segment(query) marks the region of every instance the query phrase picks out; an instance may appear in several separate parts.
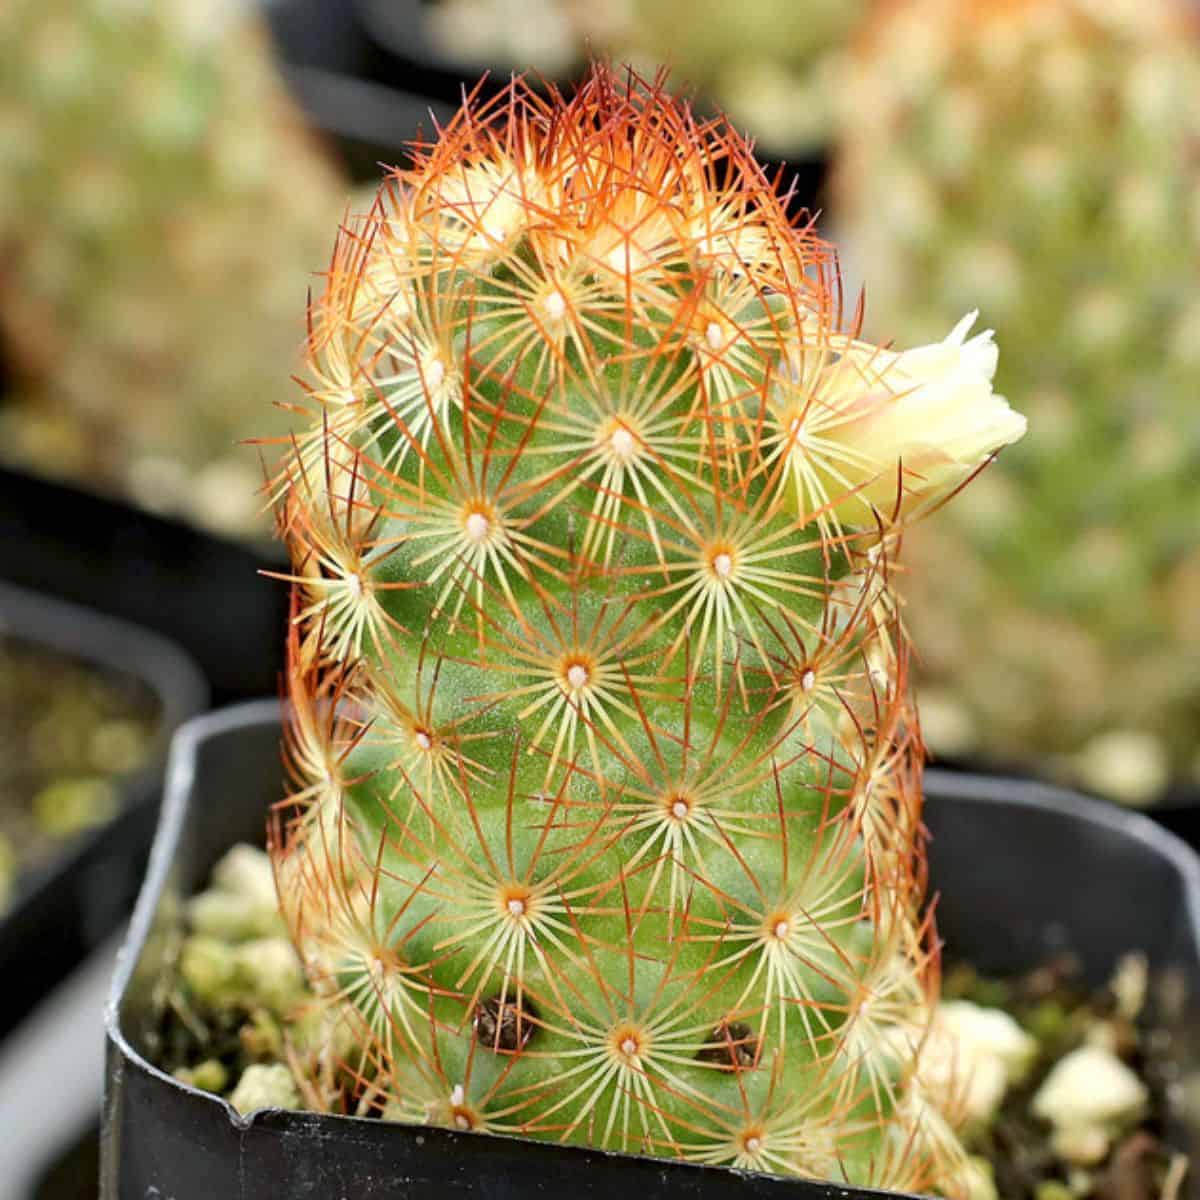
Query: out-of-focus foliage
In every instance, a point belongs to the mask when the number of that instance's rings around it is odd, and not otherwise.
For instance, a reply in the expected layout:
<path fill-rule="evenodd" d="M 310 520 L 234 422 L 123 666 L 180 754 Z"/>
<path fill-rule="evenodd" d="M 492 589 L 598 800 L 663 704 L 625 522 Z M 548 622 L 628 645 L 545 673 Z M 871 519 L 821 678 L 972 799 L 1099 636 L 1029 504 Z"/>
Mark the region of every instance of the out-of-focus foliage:
<path fill-rule="evenodd" d="M 872 271 L 867 310 L 875 333 L 918 340 L 970 304 L 979 304 L 1004 349 L 997 383 L 1029 417 L 1031 435 L 944 516 L 913 535 L 909 558 L 954 563 L 954 571 L 912 572 L 909 618 L 924 659 L 927 737 L 946 750 L 1022 760 L 1044 753 L 1090 786 L 1136 801 L 1200 768 L 1200 323 L 1200 39 L 1187 11 L 1165 0 L 908 0 L 887 6 L 862 37 L 847 81 L 836 209 L 843 236 Z"/>
<path fill-rule="evenodd" d="M 563 75 L 576 68 L 589 53 L 628 62 L 649 75 L 664 62 L 671 67 L 674 79 L 723 107 L 737 126 L 745 128 L 769 150 L 795 152 L 823 142 L 829 127 L 833 78 L 839 54 L 868 7 L 867 0 L 755 0 L 747 4 L 726 0 L 443 0 L 429 10 L 430 33 L 443 51 L 456 57 Z"/>
<path fill-rule="evenodd" d="M 305 132 L 277 76 L 263 31 L 236 6 L 192 3 L 188 0 L 10 0 L 0 7 L 0 256 L 0 337 L 11 378 L 7 402 L 0 412 L 0 444 L 5 457 L 106 488 L 117 488 L 154 507 L 179 510 L 208 525 L 242 532 L 264 522 L 254 496 L 258 467 L 254 451 L 235 443 L 263 429 L 264 398 L 289 399 L 304 332 L 294 317 L 324 260 L 329 225 L 344 211 L 346 186 Z"/>

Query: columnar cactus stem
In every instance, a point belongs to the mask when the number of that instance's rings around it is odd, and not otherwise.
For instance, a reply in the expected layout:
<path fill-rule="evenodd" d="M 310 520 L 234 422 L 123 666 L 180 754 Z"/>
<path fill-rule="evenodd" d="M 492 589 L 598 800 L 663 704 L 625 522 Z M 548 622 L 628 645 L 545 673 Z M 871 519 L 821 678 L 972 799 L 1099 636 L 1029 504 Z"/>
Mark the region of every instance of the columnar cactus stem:
<path fill-rule="evenodd" d="M 935 944 L 922 908 L 921 748 L 906 685 L 907 650 L 889 599 L 889 567 L 900 525 L 964 479 L 1024 425 L 990 389 L 976 342 L 898 356 L 863 345 L 841 322 L 834 256 L 805 220 L 795 224 L 738 137 L 720 122 L 703 122 L 653 84 L 596 69 L 572 99 L 539 97 L 517 82 L 494 107 L 469 103 L 412 170 L 391 173 L 370 213 L 341 232 L 323 299 L 311 312 L 309 397 L 277 487 L 297 592 L 291 647 L 293 801 L 275 833 L 274 857 L 286 915 L 318 990 L 355 1030 L 357 1099 L 396 1118 L 793 1174 L 953 1190 L 962 1157 L 951 1130 L 918 1091 L 918 1049 L 938 980 Z M 958 388 L 952 440 L 916 421 Z"/>

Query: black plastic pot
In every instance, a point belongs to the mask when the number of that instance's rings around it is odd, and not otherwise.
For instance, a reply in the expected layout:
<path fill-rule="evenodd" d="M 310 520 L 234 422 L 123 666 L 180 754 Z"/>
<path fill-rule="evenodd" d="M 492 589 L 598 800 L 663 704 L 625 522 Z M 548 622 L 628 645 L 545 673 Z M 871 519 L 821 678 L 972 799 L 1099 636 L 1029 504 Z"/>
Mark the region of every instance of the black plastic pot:
<path fill-rule="evenodd" d="M 338 156 L 356 181 L 379 182 L 382 166 L 405 165 L 408 147 L 412 142 L 436 137 L 436 125 L 446 123 L 453 114 L 453 107 L 414 93 L 327 70 L 284 63 L 282 69 L 287 84 L 314 127 L 333 143 Z"/>
<path fill-rule="evenodd" d="M 148 631 L 42 595 L 0 583 L 0 631 L 112 672 L 134 677 L 150 690 L 158 704 L 160 724 L 158 751 L 143 769 L 120 780 L 122 807 L 113 822 L 78 836 L 48 863 L 18 877 L 12 901 L 0 914 L 0 978 L 7 982 L 0 990 L 0 1036 L 7 1032 L 42 996 L 117 927 L 136 897 L 154 829 L 168 742 L 177 726 L 205 708 L 208 691 L 198 668 L 178 646 Z"/>
<path fill-rule="evenodd" d="M 458 101 L 457 91 L 445 96 L 443 88 L 428 91 L 420 72 L 398 68 L 366 35 L 349 0 L 262 0 L 263 13 L 272 34 L 284 79 L 314 128 L 324 135 L 354 178 L 365 181 L 379 179 L 379 164 L 403 164 L 407 146 L 418 137 L 434 137 L 436 123 L 448 121 Z"/>
<path fill-rule="evenodd" d="M 567 1194 L 590 1200 L 709 1200 L 755 1200 L 778 1197 L 849 1200 L 878 1193 L 504 1138 L 293 1112 L 267 1111 L 241 1118 L 222 1102 L 174 1081 L 151 1065 L 139 1050 L 154 1019 L 152 991 L 166 964 L 167 932 L 178 919 L 180 899 L 202 887 L 215 860 L 236 840 L 261 840 L 266 807 L 282 787 L 277 704 L 259 701 L 195 720 L 176 737 L 159 834 L 107 1010 L 108 1066 L 102 1147 L 101 1200 L 142 1200 L 149 1195 L 184 1200 L 336 1197 L 340 1200 L 431 1200 L 454 1196 L 500 1199 Z M 938 916 L 951 949 L 990 971 L 1020 971 L 1068 945 L 1083 956 L 1088 976 L 1099 983 L 1123 952 L 1139 948 L 1148 954 L 1155 976 L 1170 969 L 1185 997 L 1184 1016 L 1194 1021 L 1200 1002 L 1200 864 L 1184 846 L 1142 816 L 1104 808 L 1049 787 L 931 772 L 928 785 L 933 877 L 942 895 Z M 1193 1039 L 1183 1041 L 1182 1070 L 1200 1066 L 1200 1050 Z M 1200 1151 L 1200 1129 L 1176 1130 L 1177 1145 Z"/>
<path fill-rule="evenodd" d="M 1195 848 L 1200 848 L 1200 788 L 1180 785 L 1168 790 L 1162 799 L 1146 810 L 1152 818 Z"/>
<path fill-rule="evenodd" d="M 1176 781 L 1144 805 L 1137 806 L 1137 810 L 1185 841 L 1194 849 L 1200 850 L 1200 787 Z M 938 763 L 947 774 L 974 776 L 982 774 L 1007 780 L 1024 780 L 1038 777 L 1041 773 L 1036 763 L 1023 764 L 1006 760 L 994 760 L 981 756 L 943 759 Z M 1103 796 L 1094 796 L 1094 803 L 1121 809 L 1119 802 Z"/>
<path fill-rule="evenodd" d="M 46 1166 L 34 1181 L 28 1200 L 94 1200 L 96 1193 L 96 1181 L 99 1175 L 99 1132 L 93 1127 L 80 1132 L 71 1140 L 54 1161 Z"/>
<path fill-rule="evenodd" d="M 287 618 L 287 588 L 260 575 L 261 568 L 286 569 L 283 551 L 273 546 L 251 547 L 211 536 L 183 523 L 151 514 L 125 503 L 9 469 L 0 469 L 0 579 L 139 625 L 174 641 L 200 665 L 215 703 L 220 704 L 276 692 L 283 663 L 283 634 Z"/>
<path fill-rule="evenodd" d="M 363 36 L 378 57 L 400 76 L 412 78 L 424 93 L 452 104 L 460 97 L 463 86 L 471 87 L 486 74 L 493 87 L 503 87 L 513 72 L 522 69 L 522 64 L 499 64 L 445 52 L 429 34 L 427 14 L 430 5 L 419 0 L 348 0 L 347 7 L 356 17 Z M 560 78 L 552 78 L 548 82 L 564 85 L 586 65 L 581 58 Z"/>

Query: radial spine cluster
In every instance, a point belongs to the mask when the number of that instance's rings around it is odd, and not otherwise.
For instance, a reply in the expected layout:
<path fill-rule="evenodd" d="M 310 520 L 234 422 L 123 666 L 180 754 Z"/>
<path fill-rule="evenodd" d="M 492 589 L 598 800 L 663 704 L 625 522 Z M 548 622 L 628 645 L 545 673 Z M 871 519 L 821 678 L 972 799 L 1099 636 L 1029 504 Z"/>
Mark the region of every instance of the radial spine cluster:
<path fill-rule="evenodd" d="M 919 1048 L 937 986 L 937 954 L 924 902 L 919 736 L 906 690 L 908 651 L 891 602 L 890 564 L 914 482 L 900 463 L 886 504 L 862 501 L 863 455 L 838 429 L 855 421 L 848 396 L 880 393 L 882 366 L 842 318 L 834 257 L 721 121 L 703 121 L 653 83 L 596 68 L 571 98 L 538 95 L 517 81 L 494 103 L 472 99 L 410 169 L 391 172 L 369 214 L 346 223 L 310 321 L 309 366 L 292 440 L 274 488 L 294 566 L 288 756 L 295 787 L 275 826 L 272 849 L 285 916 L 323 1003 L 344 1025 L 341 1085 L 323 1092 L 328 1106 L 392 1118 L 789 1174 L 954 1193 L 963 1158 L 953 1132 L 953 1097 L 928 1097 L 919 1080 Z"/>

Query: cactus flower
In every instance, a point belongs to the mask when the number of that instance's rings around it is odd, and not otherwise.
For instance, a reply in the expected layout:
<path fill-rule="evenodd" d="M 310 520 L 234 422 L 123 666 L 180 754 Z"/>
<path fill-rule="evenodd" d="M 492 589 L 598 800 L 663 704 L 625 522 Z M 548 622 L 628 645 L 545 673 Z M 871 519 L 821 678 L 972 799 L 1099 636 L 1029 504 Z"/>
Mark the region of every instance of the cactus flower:
<path fill-rule="evenodd" d="M 793 438 L 790 454 L 800 508 L 812 512 L 827 508 L 837 521 L 853 526 L 929 508 L 949 495 L 1002 448 L 1022 438 L 1027 422 L 991 386 L 999 357 L 990 329 L 967 338 L 978 313 L 965 316 L 943 341 L 897 352 L 852 339 L 809 372 L 793 369 L 780 390 L 786 406 L 790 392 L 802 392 L 800 401 L 793 400 L 788 428 Z"/>

